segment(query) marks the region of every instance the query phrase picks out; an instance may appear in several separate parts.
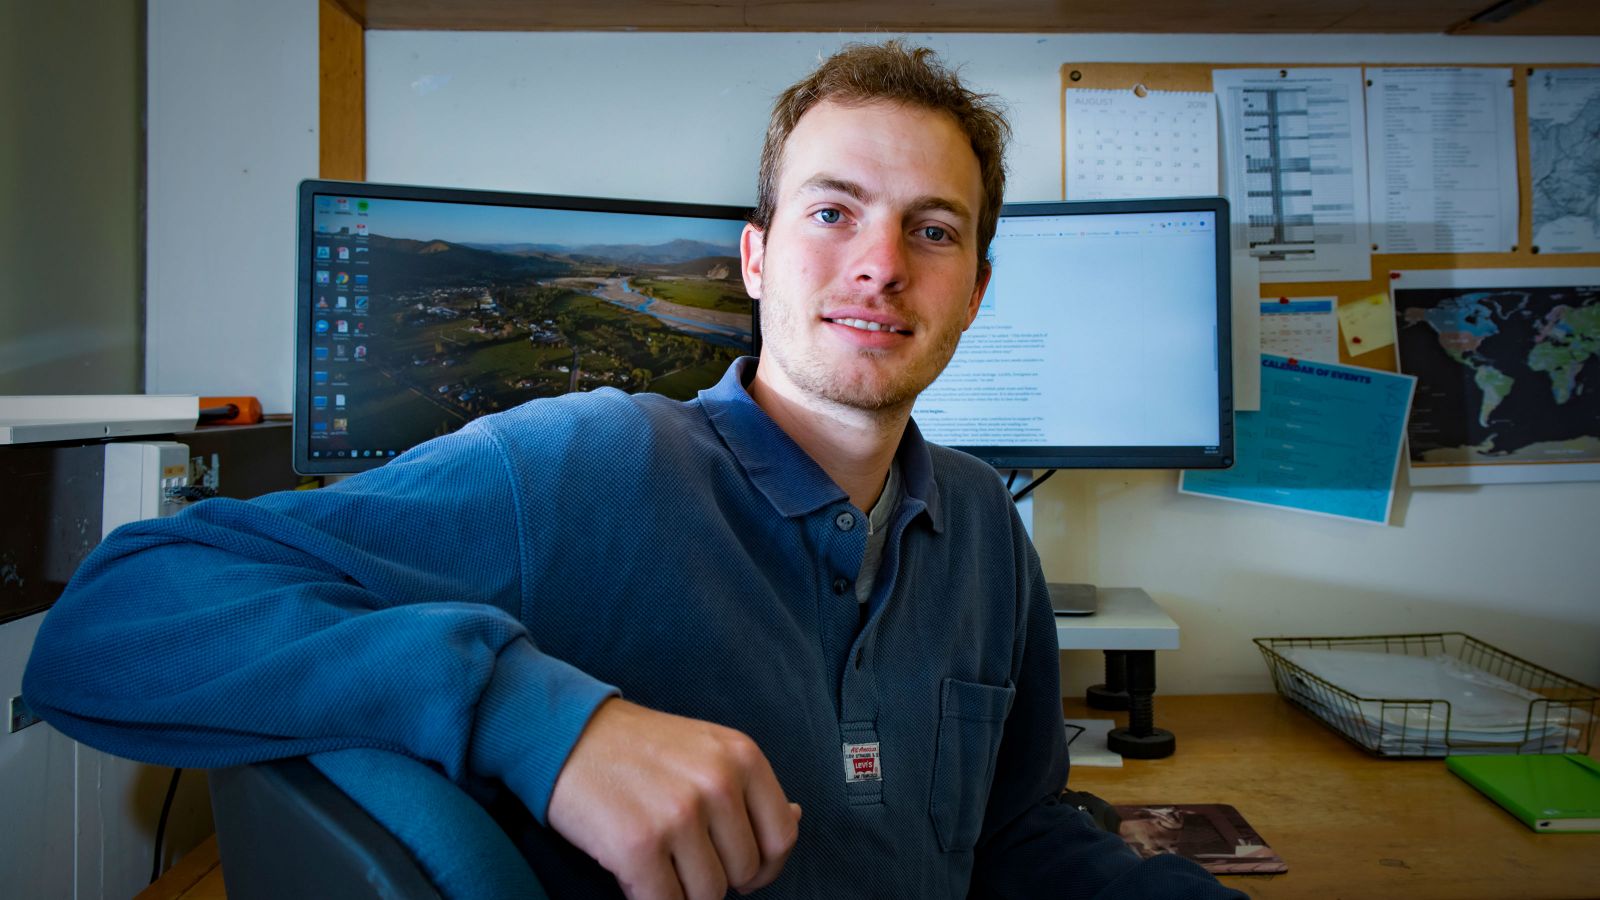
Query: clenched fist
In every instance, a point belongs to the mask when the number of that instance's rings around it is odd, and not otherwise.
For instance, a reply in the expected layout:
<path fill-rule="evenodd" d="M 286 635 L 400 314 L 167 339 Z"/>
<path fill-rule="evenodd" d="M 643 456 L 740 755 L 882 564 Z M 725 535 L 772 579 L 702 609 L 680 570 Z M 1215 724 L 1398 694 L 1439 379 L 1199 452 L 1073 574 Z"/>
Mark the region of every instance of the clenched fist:
<path fill-rule="evenodd" d="M 788 801 L 763 753 L 747 735 L 713 723 L 662 713 L 615 698 L 601 704 L 575 745 L 554 786 L 548 808 L 549 825 L 613 874 L 630 900 L 719 900 L 730 887 L 742 893 L 771 884 L 785 863 L 798 836 L 801 807 Z"/>

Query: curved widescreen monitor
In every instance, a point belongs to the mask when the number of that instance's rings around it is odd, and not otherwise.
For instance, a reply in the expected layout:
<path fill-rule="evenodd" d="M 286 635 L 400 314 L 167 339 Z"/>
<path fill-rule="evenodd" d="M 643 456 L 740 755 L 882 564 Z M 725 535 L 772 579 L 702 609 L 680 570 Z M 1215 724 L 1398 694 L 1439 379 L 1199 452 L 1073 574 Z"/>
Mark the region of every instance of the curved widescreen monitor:
<path fill-rule="evenodd" d="M 294 466 L 300 473 L 343 473 L 371 468 L 415 445 L 458 428 L 473 418 L 538 398 L 608 386 L 687 399 L 718 380 L 734 358 L 755 351 L 755 303 L 744 293 L 737 246 L 748 209 L 734 207 L 609 200 L 311 180 L 300 185 L 297 284 L 297 374 L 294 413 Z"/>
<path fill-rule="evenodd" d="M 994 272 L 976 321 L 962 338 L 952 362 L 915 404 L 914 418 L 928 440 L 962 449 L 1000 468 L 1226 468 L 1233 462 L 1228 215 L 1226 200 L 1213 198 L 1010 204 L 1003 207 L 991 250 Z"/>

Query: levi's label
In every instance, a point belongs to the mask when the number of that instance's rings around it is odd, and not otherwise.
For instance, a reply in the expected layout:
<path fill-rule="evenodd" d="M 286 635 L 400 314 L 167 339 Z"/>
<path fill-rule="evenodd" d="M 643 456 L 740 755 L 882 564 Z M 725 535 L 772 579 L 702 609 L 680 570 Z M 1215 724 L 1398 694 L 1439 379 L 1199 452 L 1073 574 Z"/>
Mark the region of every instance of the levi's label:
<path fill-rule="evenodd" d="M 843 743 L 843 758 L 846 783 L 882 780 L 880 750 L 880 742 L 868 743 Z"/>

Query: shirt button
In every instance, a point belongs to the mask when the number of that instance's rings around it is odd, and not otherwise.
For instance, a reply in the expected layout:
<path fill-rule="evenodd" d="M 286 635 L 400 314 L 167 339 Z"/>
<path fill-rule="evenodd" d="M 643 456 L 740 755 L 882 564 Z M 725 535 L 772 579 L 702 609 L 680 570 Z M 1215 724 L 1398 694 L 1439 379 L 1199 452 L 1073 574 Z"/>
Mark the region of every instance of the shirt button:
<path fill-rule="evenodd" d="M 833 583 L 833 590 L 838 595 L 844 595 L 850 586 L 849 580 L 839 576 Z"/>
<path fill-rule="evenodd" d="M 855 516 L 850 512 L 846 511 L 838 514 L 835 519 L 836 527 L 841 531 L 848 531 L 852 530 L 855 524 Z"/>

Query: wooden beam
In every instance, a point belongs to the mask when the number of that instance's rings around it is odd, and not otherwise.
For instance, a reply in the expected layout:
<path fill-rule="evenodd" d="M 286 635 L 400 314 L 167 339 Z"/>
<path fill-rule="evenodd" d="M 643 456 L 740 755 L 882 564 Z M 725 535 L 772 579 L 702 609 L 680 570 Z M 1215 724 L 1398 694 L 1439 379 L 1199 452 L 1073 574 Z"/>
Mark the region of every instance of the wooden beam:
<path fill-rule="evenodd" d="M 1292 0 L 1145 0 L 1139 3 L 1108 3 L 1103 0 L 333 0 L 366 29 L 378 30 L 547 30 L 769 32 L 900 31 L 1062 33 L 1111 32 L 1168 33 L 1442 33 L 1474 17 L 1502 0 Z M 1600 34 L 1600 4 L 1592 0 L 1541 0 L 1502 21 L 1471 26 L 1474 33 L 1563 34 Z"/>
<path fill-rule="evenodd" d="M 358 181 L 365 180 L 365 88 L 364 31 L 360 22 L 335 0 L 320 0 L 319 23 L 320 45 L 319 172 L 322 178 Z"/>

